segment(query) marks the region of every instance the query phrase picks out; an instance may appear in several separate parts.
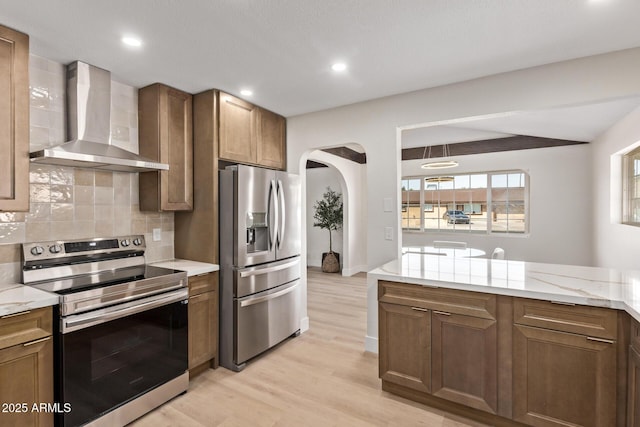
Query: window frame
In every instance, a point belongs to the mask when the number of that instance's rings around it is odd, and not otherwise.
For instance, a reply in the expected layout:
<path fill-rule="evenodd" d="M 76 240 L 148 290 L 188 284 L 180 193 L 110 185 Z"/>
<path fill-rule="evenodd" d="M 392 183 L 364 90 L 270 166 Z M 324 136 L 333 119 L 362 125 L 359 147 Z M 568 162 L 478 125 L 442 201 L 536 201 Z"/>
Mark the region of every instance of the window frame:
<path fill-rule="evenodd" d="M 622 155 L 623 162 L 622 167 L 622 200 L 623 204 L 622 215 L 622 224 L 640 227 L 640 218 L 636 221 L 633 220 L 633 200 L 636 200 L 640 202 L 640 197 L 633 197 L 634 194 L 640 194 L 640 183 L 636 183 L 636 181 L 640 181 L 640 166 L 638 175 L 634 175 L 634 160 L 640 161 L 640 145 Z"/>
<path fill-rule="evenodd" d="M 482 214 L 482 207 L 486 207 L 486 212 L 487 218 L 492 216 L 494 209 L 494 204 L 491 197 L 492 191 L 492 175 L 522 174 L 524 178 L 524 189 L 523 193 L 524 211 L 524 231 L 495 231 L 492 226 L 492 221 L 487 221 L 487 230 L 478 230 L 463 228 L 446 229 L 444 228 L 425 228 L 425 218 L 423 211 L 420 219 L 420 228 L 401 228 L 401 232 L 418 233 L 465 233 L 485 235 L 521 237 L 530 235 L 530 177 L 527 171 L 519 169 L 508 170 L 490 171 L 473 172 L 420 175 L 402 176 L 401 181 L 416 179 L 420 179 L 420 200 L 422 209 L 424 212 L 425 199 L 426 179 L 441 176 L 450 176 L 454 177 L 459 176 L 486 175 L 487 179 L 486 190 L 487 194 L 486 199 L 486 204 L 482 201 L 472 203 L 473 205 L 478 204 L 481 206 L 480 214 Z M 459 203 L 456 202 L 455 210 L 464 210 L 458 208 Z M 455 209 L 446 204 L 447 209 Z M 473 216 L 474 214 L 470 213 L 466 215 Z M 437 207 L 434 203 L 433 208 Z"/>

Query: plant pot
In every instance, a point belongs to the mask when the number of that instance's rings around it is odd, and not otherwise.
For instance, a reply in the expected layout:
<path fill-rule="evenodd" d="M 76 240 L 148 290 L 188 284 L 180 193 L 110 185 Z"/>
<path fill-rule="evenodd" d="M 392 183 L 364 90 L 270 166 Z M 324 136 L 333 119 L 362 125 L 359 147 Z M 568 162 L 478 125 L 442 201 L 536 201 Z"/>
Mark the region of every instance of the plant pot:
<path fill-rule="evenodd" d="M 322 271 L 328 273 L 336 273 L 340 271 L 339 253 L 334 252 L 322 253 Z"/>

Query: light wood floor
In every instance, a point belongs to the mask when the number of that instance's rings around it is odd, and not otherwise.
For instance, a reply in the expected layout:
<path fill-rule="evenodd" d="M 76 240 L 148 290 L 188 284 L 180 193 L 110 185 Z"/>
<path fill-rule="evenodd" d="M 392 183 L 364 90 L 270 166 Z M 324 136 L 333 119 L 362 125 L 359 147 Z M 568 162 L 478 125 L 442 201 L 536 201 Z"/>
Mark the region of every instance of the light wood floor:
<path fill-rule="evenodd" d="M 482 425 L 383 392 L 377 374 L 378 364 L 377 355 L 364 352 L 364 339 L 366 328 L 366 276 L 362 274 L 349 278 L 323 273 L 316 269 L 308 269 L 308 312 L 310 320 L 310 329 L 299 337 L 290 339 L 248 364 L 242 372 L 235 373 L 223 368 L 207 371 L 191 381 L 189 391 L 184 395 L 176 398 L 132 424 L 136 427 L 193 426 L 452 426 L 478 426 Z"/>

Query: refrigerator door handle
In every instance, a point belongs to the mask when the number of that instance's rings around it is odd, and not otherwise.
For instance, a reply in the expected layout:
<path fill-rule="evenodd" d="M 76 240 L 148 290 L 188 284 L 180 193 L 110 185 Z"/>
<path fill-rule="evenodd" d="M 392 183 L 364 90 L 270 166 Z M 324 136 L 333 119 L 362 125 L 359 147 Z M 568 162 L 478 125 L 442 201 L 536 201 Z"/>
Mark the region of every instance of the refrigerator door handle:
<path fill-rule="evenodd" d="M 299 264 L 299 259 L 295 259 L 295 260 L 282 264 L 274 266 L 252 270 L 246 271 L 240 271 L 240 277 L 243 278 L 261 275 L 278 271 L 284 270 Z"/>
<path fill-rule="evenodd" d="M 299 285 L 299 281 L 295 281 L 295 282 L 289 285 L 285 285 L 283 289 L 273 293 L 263 296 L 253 297 L 249 299 L 240 302 L 240 307 L 245 307 L 250 306 L 274 299 L 289 293 L 293 292 Z"/>
<path fill-rule="evenodd" d="M 280 221 L 279 225 L 278 232 L 277 248 L 280 249 L 284 238 L 286 226 L 286 219 L 285 214 L 286 210 L 285 205 L 285 200 L 284 187 L 281 180 L 277 180 L 277 190 L 279 202 L 279 213 Z"/>
<path fill-rule="evenodd" d="M 277 235 L 278 231 L 278 220 L 277 191 L 276 187 L 275 180 L 270 180 L 269 188 L 268 201 L 267 211 L 268 231 L 268 236 L 269 240 L 268 247 L 269 251 L 272 251 L 276 242 Z"/>

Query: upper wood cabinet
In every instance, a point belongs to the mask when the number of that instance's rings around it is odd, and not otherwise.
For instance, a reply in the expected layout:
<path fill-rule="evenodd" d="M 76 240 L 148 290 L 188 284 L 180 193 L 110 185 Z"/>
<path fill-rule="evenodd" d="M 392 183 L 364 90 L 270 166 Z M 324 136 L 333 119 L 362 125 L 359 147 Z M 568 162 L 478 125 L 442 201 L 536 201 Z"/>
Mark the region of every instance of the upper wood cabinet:
<path fill-rule="evenodd" d="M 138 96 L 139 114 L 139 134 L 140 154 L 153 160 L 169 164 L 169 171 L 142 172 L 139 176 L 140 209 L 144 211 L 188 211 L 193 209 L 193 134 L 192 111 L 192 95 L 161 84 L 154 84 L 139 90 Z"/>
<path fill-rule="evenodd" d="M 220 104 L 219 115 L 220 115 L 219 132 L 219 155 L 221 159 L 241 162 L 255 164 L 257 160 L 256 143 L 257 145 L 256 125 L 257 107 L 245 101 L 222 92 L 219 93 Z"/>
<path fill-rule="evenodd" d="M 283 117 L 228 94 L 219 92 L 219 155 L 220 159 L 236 162 L 261 166 L 278 169 L 286 169 L 286 137 L 285 133 L 286 119 Z"/>
<path fill-rule="evenodd" d="M 257 125 L 258 129 L 257 136 L 257 163 L 261 165 L 283 170 L 286 168 L 286 118 L 264 109 L 258 108 Z"/>
<path fill-rule="evenodd" d="M 28 35 L 0 26 L 0 95 L 0 151 L 0 211 L 29 211 L 29 75 L 28 70 L 29 40 Z"/>

